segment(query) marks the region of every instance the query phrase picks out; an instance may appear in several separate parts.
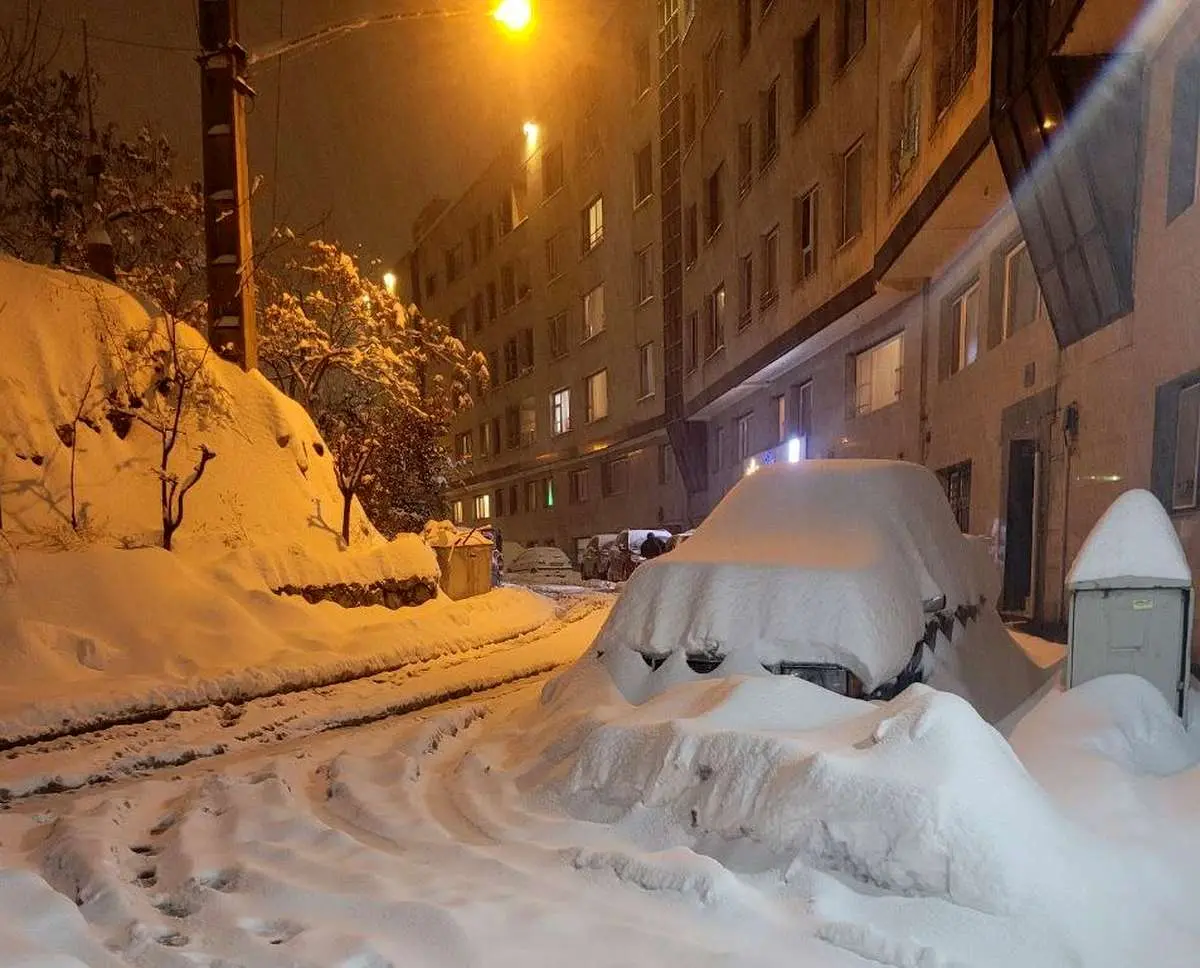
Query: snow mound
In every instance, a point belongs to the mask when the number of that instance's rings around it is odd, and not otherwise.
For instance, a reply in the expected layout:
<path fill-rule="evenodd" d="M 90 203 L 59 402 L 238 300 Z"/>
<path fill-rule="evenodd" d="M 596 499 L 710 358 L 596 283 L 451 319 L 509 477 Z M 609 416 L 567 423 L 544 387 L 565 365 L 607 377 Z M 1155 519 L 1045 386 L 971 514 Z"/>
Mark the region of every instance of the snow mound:
<path fill-rule="evenodd" d="M 307 553 L 299 546 L 263 546 L 234 551 L 213 563 L 217 572 L 231 578 L 240 576 L 242 584 L 249 586 L 261 582 L 272 591 L 284 587 L 318 587 L 346 583 L 367 585 L 388 579 L 422 578 L 437 580 L 439 573 L 436 557 L 431 549 L 417 534 L 400 534 L 390 541 L 361 548 L 353 546 L 340 553 L 315 556 Z"/>
<path fill-rule="evenodd" d="M 127 340 L 163 324 L 162 317 L 120 287 L 90 277 L 23 263 L 0 255 L 0 498 L 6 534 L 17 544 L 55 547 L 83 542 L 117 545 L 156 544 L 160 534 L 158 438 L 135 420 L 124 439 L 101 417 L 95 431 L 81 425 L 77 433 L 77 487 L 82 528 L 78 537 L 70 529 L 69 467 L 71 454 L 58 432 L 73 419 L 90 375 L 94 375 L 97 401 L 124 378 L 114 359 Z M 187 420 L 171 466 L 182 475 L 191 470 L 202 443 L 218 454 L 187 499 L 185 520 L 176 538 L 179 551 L 207 556 L 255 543 L 291 543 L 314 553 L 338 549 L 341 505 L 330 454 L 305 410 L 270 385 L 258 372 L 248 373 L 209 354 L 202 372 L 222 405 L 203 420 Z M 355 543 L 382 541 L 356 504 L 351 517 Z M 205 344 L 200 334 L 183 325 L 179 329 L 182 348 L 199 359 Z"/>
<path fill-rule="evenodd" d="M 444 548 L 468 545 L 481 545 L 491 543 L 491 539 L 477 528 L 469 529 L 460 528 L 449 521 L 441 521 L 429 520 L 422 530 L 420 537 L 429 547 L 440 547 Z"/>
<path fill-rule="evenodd" d="M 642 564 L 627 583 L 593 649 L 628 701 L 639 702 L 677 684 L 710 675 L 767 674 L 793 663 L 822 663 L 844 667 L 858 677 L 868 693 L 893 680 L 920 656 L 921 677 L 968 699 L 991 721 L 999 721 L 1035 691 L 1046 675 L 1009 638 L 994 609 L 999 579 L 983 545 L 961 535 L 937 479 L 927 468 L 903 462 L 831 460 L 767 467 L 739 482 L 688 540 L 668 554 Z"/>
<path fill-rule="evenodd" d="M 547 787 L 571 813 L 584 819 L 660 831 L 698 852 L 724 858 L 738 844 L 753 844 L 760 869 L 776 869 L 789 879 L 811 869 L 835 873 L 892 894 L 941 898 L 976 910 L 1005 914 L 1037 907 L 1049 890 L 1059 890 L 1056 872 L 1076 850 L 1075 838 L 1004 740 L 962 699 L 918 684 L 884 705 L 848 699 L 796 678 L 738 678 L 683 685 L 635 707 L 622 702 L 595 664 L 574 688 L 547 690 L 548 754 L 558 761 Z M 574 729 L 564 727 L 564 716 L 582 717 Z"/>
<path fill-rule="evenodd" d="M 1156 579 L 1186 585 L 1191 583 L 1191 570 L 1175 529 L 1163 506 L 1153 494 L 1143 489 L 1133 489 L 1119 496 L 1101 517 L 1087 537 L 1068 574 L 1067 585 L 1071 587 L 1090 582 L 1130 579 Z"/>

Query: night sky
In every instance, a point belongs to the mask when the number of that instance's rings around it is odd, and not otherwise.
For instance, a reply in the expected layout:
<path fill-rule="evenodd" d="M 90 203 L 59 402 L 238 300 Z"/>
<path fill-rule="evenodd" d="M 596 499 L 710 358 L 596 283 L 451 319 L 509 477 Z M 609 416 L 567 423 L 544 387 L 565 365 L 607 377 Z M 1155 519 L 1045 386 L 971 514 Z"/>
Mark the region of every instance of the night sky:
<path fill-rule="evenodd" d="M 616 0 L 545 0 L 537 5 L 538 26 L 532 37 L 518 41 L 503 35 L 486 15 L 490 4 L 469 0 L 241 0 L 242 41 L 251 51 L 279 39 L 281 8 L 284 37 L 296 37 L 321 26 L 392 11 L 474 8 L 471 15 L 374 26 L 337 38 L 326 45 L 255 66 L 250 81 L 259 93 L 249 116 L 251 176 L 265 179 L 256 200 L 256 234 L 267 231 L 274 207 L 277 221 L 300 229 L 329 213 L 326 234 L 360 250 L 363 257 L 394 261 L 409 245 L 413 218 L 434 194 L 456 197 L 479 174 L 506 135 L 519 133 L 520 125 L 562 73 L 584 58 L 604 58 L 587 43 L 596 25 Z M 195 0 L 41 0 L 49 40 L 63 35 L 58 59 L 65 67 L 81 64 L 80 17 L 86 16 L 92 37 L 91 60 L 103 80 L 97 101 L 98 115 L 131 131 L 146 121 L 166 133 L 181 155 L 181 175 L 199 178 L 199 109 Z M 26 0 L 0 0 L 0 22 L 22 15 Z M 158 50 L 104 38 L 183 49 Z M 279 116 L 276 180 L 276 110 Z"/>

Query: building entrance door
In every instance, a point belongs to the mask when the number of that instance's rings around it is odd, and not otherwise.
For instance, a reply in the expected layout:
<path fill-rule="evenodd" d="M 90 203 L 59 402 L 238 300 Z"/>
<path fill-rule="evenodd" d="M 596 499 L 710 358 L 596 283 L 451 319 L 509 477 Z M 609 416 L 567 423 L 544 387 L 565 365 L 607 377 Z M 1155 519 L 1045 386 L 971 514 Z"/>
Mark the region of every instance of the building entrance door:
<path fill-rule="evenodd" d="M 1032 618 L 1035 610 L 1034 591 L 1034 577 L 1037 563 L 1038 489 L 1038 456 L 1036 442 L 1031 439 L 1017 439 L 1009 443 L 1006 507 L 1005 550 L 1002 593 L 1000 607 L 1006 613 Z"/>

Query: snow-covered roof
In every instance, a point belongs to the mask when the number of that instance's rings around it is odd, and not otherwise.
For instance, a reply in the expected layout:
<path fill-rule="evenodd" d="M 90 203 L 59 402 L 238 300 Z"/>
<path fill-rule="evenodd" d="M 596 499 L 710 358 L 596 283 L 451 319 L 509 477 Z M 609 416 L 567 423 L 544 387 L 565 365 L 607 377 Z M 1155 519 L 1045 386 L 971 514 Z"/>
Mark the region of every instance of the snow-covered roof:
<path fill-rule="evenodd" d="M 1076 557 L 1068 576 L 1067 585 L 1073 587 L 1089 583 L 1118 584 L 1123 580 L 1156 580 L 1175 585 L 1191 585 L 1191 570 L 1173 524 L 1159 500 L 1150 491 L 1134 488 L 1118 497 L 1094 526 Z"/>
<path fill-rule="evenodd" d="M 767 467 L 739 482 L 686 543 L 636 569 L 595 644 L 619 683 L 627 667 L 614 653 L 653 655 L 720 653 L 730 658 L 729 669 L 792 661 L 836 663 L 852 670 L 869 690 L 897 675 L 909 660 L 926 627 L 925 602 L 945 596 L 947 610 L 994 596 L 995 581 L 981 555 L 961 536 L 936 476 L 920 465 L 891 461 L 822 460 Z"/>

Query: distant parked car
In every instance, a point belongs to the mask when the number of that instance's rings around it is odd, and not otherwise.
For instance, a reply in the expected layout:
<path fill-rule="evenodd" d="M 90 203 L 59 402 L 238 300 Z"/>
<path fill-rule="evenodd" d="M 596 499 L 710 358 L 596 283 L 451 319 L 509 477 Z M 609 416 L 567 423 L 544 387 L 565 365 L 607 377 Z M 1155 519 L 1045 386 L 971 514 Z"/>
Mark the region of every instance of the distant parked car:
<path fill-rule="evenodd" d="M 606 578 L 608 562 L 617 534 L 613 533 L 604 533 L 593 536 L 588 542 L 579 558 L 579 570 L 583 580 Z"/>
<path fill-rule="evenodd" d="M 627 529 L 620 532 L 615 541 L 608 561 L 606 573 L 608 580 L 614 582 L 626 581 L 644 560 L 641 552 L 643 543 L 652 533 L 665 543 L 670 539 L 671 533 L 664 529 Z"/>

